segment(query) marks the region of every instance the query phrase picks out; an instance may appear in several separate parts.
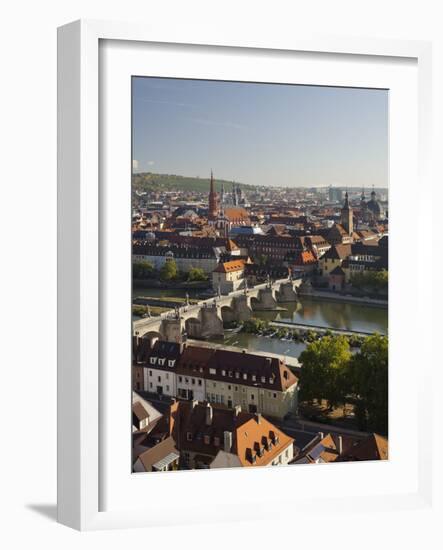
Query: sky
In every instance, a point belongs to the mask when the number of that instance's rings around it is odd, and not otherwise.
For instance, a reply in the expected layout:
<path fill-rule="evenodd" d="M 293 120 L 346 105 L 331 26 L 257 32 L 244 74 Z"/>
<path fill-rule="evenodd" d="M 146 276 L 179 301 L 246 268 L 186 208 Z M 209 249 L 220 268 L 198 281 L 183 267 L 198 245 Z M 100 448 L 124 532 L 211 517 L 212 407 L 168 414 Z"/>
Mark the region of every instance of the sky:
<path fill-rule="evenodd" d="M 216 178 L 254 185 L 300 187 L 328 186 L 365 187 L 388 187 L 388 91 L 384 90 L 196 80 L 187 80 L 145 77 L 133 77 L 133 122 L 133 168 L 135 172 L 151 172 L 204 177 L 209 177 L 212 168 Z"/>

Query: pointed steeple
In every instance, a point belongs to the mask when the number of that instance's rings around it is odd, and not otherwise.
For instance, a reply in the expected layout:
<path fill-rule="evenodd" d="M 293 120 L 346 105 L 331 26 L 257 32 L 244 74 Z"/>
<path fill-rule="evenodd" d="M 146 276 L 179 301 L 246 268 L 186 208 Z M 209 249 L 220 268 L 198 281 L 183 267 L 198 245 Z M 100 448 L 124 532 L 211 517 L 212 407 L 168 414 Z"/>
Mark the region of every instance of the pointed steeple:
<path fill-rule="evenodd" d="M 353 210 L 349 203 L 349 198 L 347 190 L 345 196 L 345 201 L 343 206 L 341 212 L 340 220 L 343 227 L 348 234 L 348 235 L 352 236 L 353 232 Z"/>
<path fill-rule="evenodd" d="M 217 195 L 215 191 L 214 181 L 212 169 L 211 168 L 210 188 L 209 197 L 209 201 L 208 218 L 213 219 L 217 216 Z"/>

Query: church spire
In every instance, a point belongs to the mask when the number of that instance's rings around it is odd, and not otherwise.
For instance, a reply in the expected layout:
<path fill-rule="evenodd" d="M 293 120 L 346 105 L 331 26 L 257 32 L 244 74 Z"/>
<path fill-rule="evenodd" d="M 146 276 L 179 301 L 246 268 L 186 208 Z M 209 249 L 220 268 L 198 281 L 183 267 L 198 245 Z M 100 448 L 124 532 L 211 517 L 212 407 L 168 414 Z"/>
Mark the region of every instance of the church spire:
<path fill-rule="evenodd" d="M 349 198 L 347 190 L 345 196 L 345 201 L 343 206 L 341 210 L 341 214 L 340 218 L 341 224 L 345 230 L 348 234 L 348 235 L 352 236 L 353 232 L 353 210 L 349 203 Z"/>
<path fill-rule="evenodd" d="M 217 216 L 217 194 L 215 191 L 213 172 L 211 168 L 210 188 L 209 197 L 209 201 L 208 218 L 213 219 Z"/>

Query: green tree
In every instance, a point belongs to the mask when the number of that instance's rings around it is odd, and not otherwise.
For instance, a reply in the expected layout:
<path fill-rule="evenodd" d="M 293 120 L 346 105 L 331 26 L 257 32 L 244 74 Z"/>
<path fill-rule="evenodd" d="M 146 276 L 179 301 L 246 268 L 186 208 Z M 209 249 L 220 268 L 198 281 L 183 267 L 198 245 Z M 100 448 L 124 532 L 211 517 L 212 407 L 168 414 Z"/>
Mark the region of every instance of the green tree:
<path fill-rule="evenodd" d="M 380 271 L 363 271 L 363 272 L 354 274 L 351 278 L 351 284 L 356 288 L 363 289 L 367 289 L 375 291 L 386 291 L 388 288 L 388 270 L 382 270 Z"/>
<path fill-rule="evenodd" d="M 153 264 L 147 261 L 133 262 L 133 279 L 147 279 L 153 277 L 155 272 Z"/>
<path fill-rule="evenodd" d="M 188 274 L 188 280 L 189 282 L 198 281 L 205 281 L 207 280 L 207 276 L 203 269 L 191 267 Z"/>
<path fill-rule="evenodd" d="M 342 336 L 326 336 L 318 340 L 311 342 L 299 357 L 302 365 L 300 377 L 300 400 L 311 402 L 315 399 L 326 399 L 330 408 L 344 402 L 347 394 L 347 386 L 346 375 L 351 355 L 348 340 Z"/>
<path fill-rule="evenodd" d="M 160 271 L 160 279 L 163 281 L 170 281 L 175 280 L 178 276 L 178 271 L 176 263 L 173 259 L 169 261 L 165 262 Z"/>
<path fill-rule="evenodd" d="M 349 365 L 349 372 L 348 379 L 356 399 L 355 413 L 361 429 L 376 431 L 386 435 L 388 431 L 388 338 L 377 334 L 366 338 L 362 344 L 360 352 L 353 357 Z"/>
<path fill-rule="evenodd" d="M 247 333 L 251 333 L 254 334 L 258 333 L 258 332 L 266 329 L 268 325 L 267 321 L 260 319 L 256 318 L 252 318 L 243 322 L 243 331 Z"/>

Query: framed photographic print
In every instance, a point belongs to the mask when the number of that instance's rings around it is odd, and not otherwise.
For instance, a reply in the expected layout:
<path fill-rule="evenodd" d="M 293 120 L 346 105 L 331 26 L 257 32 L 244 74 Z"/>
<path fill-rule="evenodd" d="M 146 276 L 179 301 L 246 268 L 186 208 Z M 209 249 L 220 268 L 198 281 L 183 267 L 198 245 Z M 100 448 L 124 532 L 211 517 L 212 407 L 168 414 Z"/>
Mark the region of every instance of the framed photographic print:
<path fill-rule="evenodd" d="M 244 40 L 229 36 L 208 45 L 198 37 L 158 34 L 138 25 L 82 21 L 59 28 L 59 433 L 59 521 L 79 529 L 164 525 L 215 520 L 214 508 L 206 504 L 210 495 L 217 500 L 216 521 L 286 517 L 290 508 L 321 513 L 336 504 L 343 514 L 357 504 L 366 510 L 429 506 L 432 479 L 427 463 L 430 440 L 425 416 L 423 381 L 430 376 L 430 362 L 422 361 L 421 380 L 416 377 L 417 346 L 424 329 L 420 315 L 427 292 L 422 265 L 405 259 L 418 243 L 418 235 L 407 232 L 410 215 L 426 224 L 426 195 L 416 190 L 429 189 L 426 152 L 429 135 L 430 50 L 427 43 L 309 37 Z"/>

